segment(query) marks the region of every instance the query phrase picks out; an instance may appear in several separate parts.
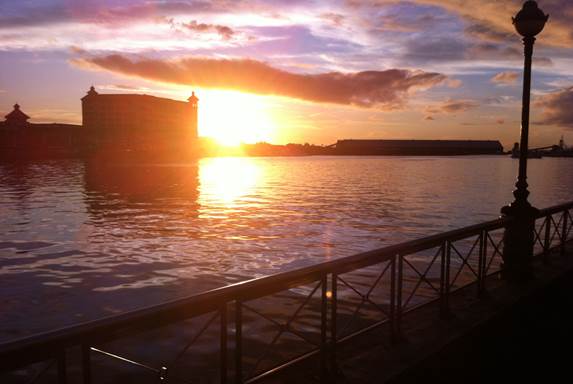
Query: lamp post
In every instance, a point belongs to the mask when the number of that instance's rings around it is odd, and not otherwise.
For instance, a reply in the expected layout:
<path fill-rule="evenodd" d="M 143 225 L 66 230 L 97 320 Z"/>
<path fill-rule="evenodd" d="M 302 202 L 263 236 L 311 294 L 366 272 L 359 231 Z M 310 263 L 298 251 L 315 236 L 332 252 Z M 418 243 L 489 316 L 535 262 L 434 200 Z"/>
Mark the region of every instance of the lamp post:
<path fill-rule="evenodd" d="M 531 72 L 533 48 L 535 36 L 542 31 L 549 17 L 542 12 L 535 1 L 528 0 L 524 3 L 523 7 L 513 19 L 513 23 L 518 33 L 523 36 L 524 50 L 524 65 L 521 132 L 519 158 L 519 169 L 516 187 L 513 193 L 515 200 L 508 206 L 502 207 L 501 214 L 511 220 L 504 233 L 504 242 L 502 274 L 508 281 L 519 282 L 527 280 L 532 276 L 529 262 L 533 254 L 535 218 L 538 210 L 530 205 L 527 199 L 529 194 L 527 180 L 527 167 L 530 103 Z"/>

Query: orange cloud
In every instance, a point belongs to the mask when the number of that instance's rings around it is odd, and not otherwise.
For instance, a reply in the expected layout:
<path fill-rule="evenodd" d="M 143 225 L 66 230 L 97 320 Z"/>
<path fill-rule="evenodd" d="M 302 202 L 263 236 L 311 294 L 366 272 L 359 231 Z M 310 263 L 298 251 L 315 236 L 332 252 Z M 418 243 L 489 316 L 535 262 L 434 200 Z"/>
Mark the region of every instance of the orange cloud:
<path fill-rule="evenodd" d="M 470 6 L 467 0 L 412 0 L 416 3 L 432 5 L 441 7 L 462 17 L 467 21 L 466 33 L 481 40 L 497 42 L 510 41 L 518 36 L 513 27 L 510 17 L 515 15 L 521 8 L 524 0 L 482 0 Z M 541 9 L 550 15 L 549 23 L 540 37 L 539 42 L 547 46 L 569 47 L 573 46 L 573 26 L 570 21 L 570 16 L 573 11 L 573 3 L 569 0 L 546 0 L 538 3 Z M 368 2 L 363 2 L 356 0 L 347 0 L 348 4 L 355 6 L 372 5 L 384 6 L 390 4 L 396 3 L 396 0 L 372 0 Z"/>
<path fill-rule="evenodd" d="M 368 71 L 349 73 L 333 72 L 314 74 L 301 74 L 288 72 L 259 61 L 244 59 L 220 59 L 189 57 L 176 60 L 146 59 L 134 60 L 123 55 L 116 54 L 104 56 L 72 59 L 72 64 L 84 68 L 95 70 L 105 70 L 124 75 L 137 77 L 152 81 L 202 87 L 238 90 L 258 94 L 284 96 L 308 101 L 381 108 L 388 110 L 402 107 L 410 95 L 417 91 L 429 89 L 446 81 L 447 77 L 440 73 L 395 69 L 380 71 Z"/>
<path fill-rule="evenodd" d="M 524 0 L 508 0 L 504 1 L 494 0 L 481 0 L 477 6 L 468 6 L 467 0 L 415 0 L 416 2 L 440 6 L 457 13 L 467 19 L 470 23 L 469 32 L 476 34 L 487 30 L 488 40 L 504 40 L 517 35 L 508 16 L 514 16 L 521 8 Z M 540 8 L 545 12 L 551 15 L 547 28 L 543 32 L 541 42 L 547 45 L 567 47 L 573 46 L 573 28 L 566 13 L 573 11 L 573 4 L 568 0 L 549 0 L 540 2 Z"/>
<path fill-rule="evenodd" d="M 571 86 L 539 97 L 534 104 L 543 110 L 543 117 L 540 123 L 555 125 L 569 129 L 573 129 L 573 110 L 570 105 L 573 105 L 573 86 Z"/>
<path fill-rule="evenodd" d="M 519 74 L 518 72 L 508 71 L 506 72 L 501 72 L 492 77 L 490 81 L 493 83 L 504 85 L 513 85 L 517 82 Z"/>
<path fill-rule="evenodd" d="M 426 107 L 425 111 L 427 115 L 425 117 L 426 120 L 433 120 L 433 115 L 438 114 L 453 114 L 467 111 L 467 110 L 479 107 L 479 103 L 472 100 L 458 100 L 446 99 L 443 103 L 431 106 Z"/>

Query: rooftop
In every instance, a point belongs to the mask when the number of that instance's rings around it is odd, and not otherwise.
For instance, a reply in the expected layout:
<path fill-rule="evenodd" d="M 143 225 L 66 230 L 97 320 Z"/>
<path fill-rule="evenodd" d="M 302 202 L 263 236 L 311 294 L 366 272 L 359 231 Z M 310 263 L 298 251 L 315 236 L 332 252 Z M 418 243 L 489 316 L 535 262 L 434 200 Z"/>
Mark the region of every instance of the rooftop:
<path fill-rule="evenodd" d="M 6 120 L 9 121 L 25 121 L 30 118 L 30 117 L 21 111 L 20 108 L 19 104 L 15 104 L 14 107 L 13 111 L 12 111 L 6 115 L 5 116 Z"/>

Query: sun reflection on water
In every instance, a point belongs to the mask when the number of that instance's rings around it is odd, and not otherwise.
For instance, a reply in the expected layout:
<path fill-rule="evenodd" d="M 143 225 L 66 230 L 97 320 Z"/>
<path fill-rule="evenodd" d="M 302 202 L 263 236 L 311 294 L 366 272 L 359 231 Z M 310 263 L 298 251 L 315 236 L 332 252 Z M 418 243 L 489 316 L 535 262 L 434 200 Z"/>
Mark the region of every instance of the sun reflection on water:
<path fill-rule="evenodd" d="M 220 158 L 206 158 L 201 160 L 199 168 L 200 194 L 200 206 L 223 206 L 227 208 L 231 208 L 238 205 L 239 200 L 253 194 L 255 188 L 262 178 L 263 171 L 261 166 L 257 164 L 256 160 L 242 157 L 224 157 Z"/>

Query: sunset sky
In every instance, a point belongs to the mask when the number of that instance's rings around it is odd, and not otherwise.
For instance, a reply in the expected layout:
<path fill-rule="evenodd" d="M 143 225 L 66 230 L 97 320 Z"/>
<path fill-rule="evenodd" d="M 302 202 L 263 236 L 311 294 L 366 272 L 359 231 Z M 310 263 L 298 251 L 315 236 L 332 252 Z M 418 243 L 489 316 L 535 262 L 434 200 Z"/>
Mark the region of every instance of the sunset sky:
<path fill-rule="evenodd" d="M 208 136 L 230 135 L 247 142 L 299 143 L 330 144 L 344 138 L 500 139 L 506 148 L 518 140 L 521 101 L 522 49 L 520 38 L 513 30 L 510 18 L 520 9 L 522 1 L 413 0 L 409 1 L 373 0 L 320 1 L 298 0 L 239 1 L 227 0 L 201 1 L 138 0 L 1 0 L 0 9 L 0 111 L 4 116 L 17 101 L 34 122 L 81 122 L 80 99 L 92 84 L 100 93 L 142 93 L 183 100 L 194 90 L 200 98 L 200 134 Z M 539 0 L 539 5 L 551 18 L 535 47 L 531 143 L 535 146 L 557 143 L 563 133 L 568 144 L 573 144 L 573 6 L 571 0 Z"/>

